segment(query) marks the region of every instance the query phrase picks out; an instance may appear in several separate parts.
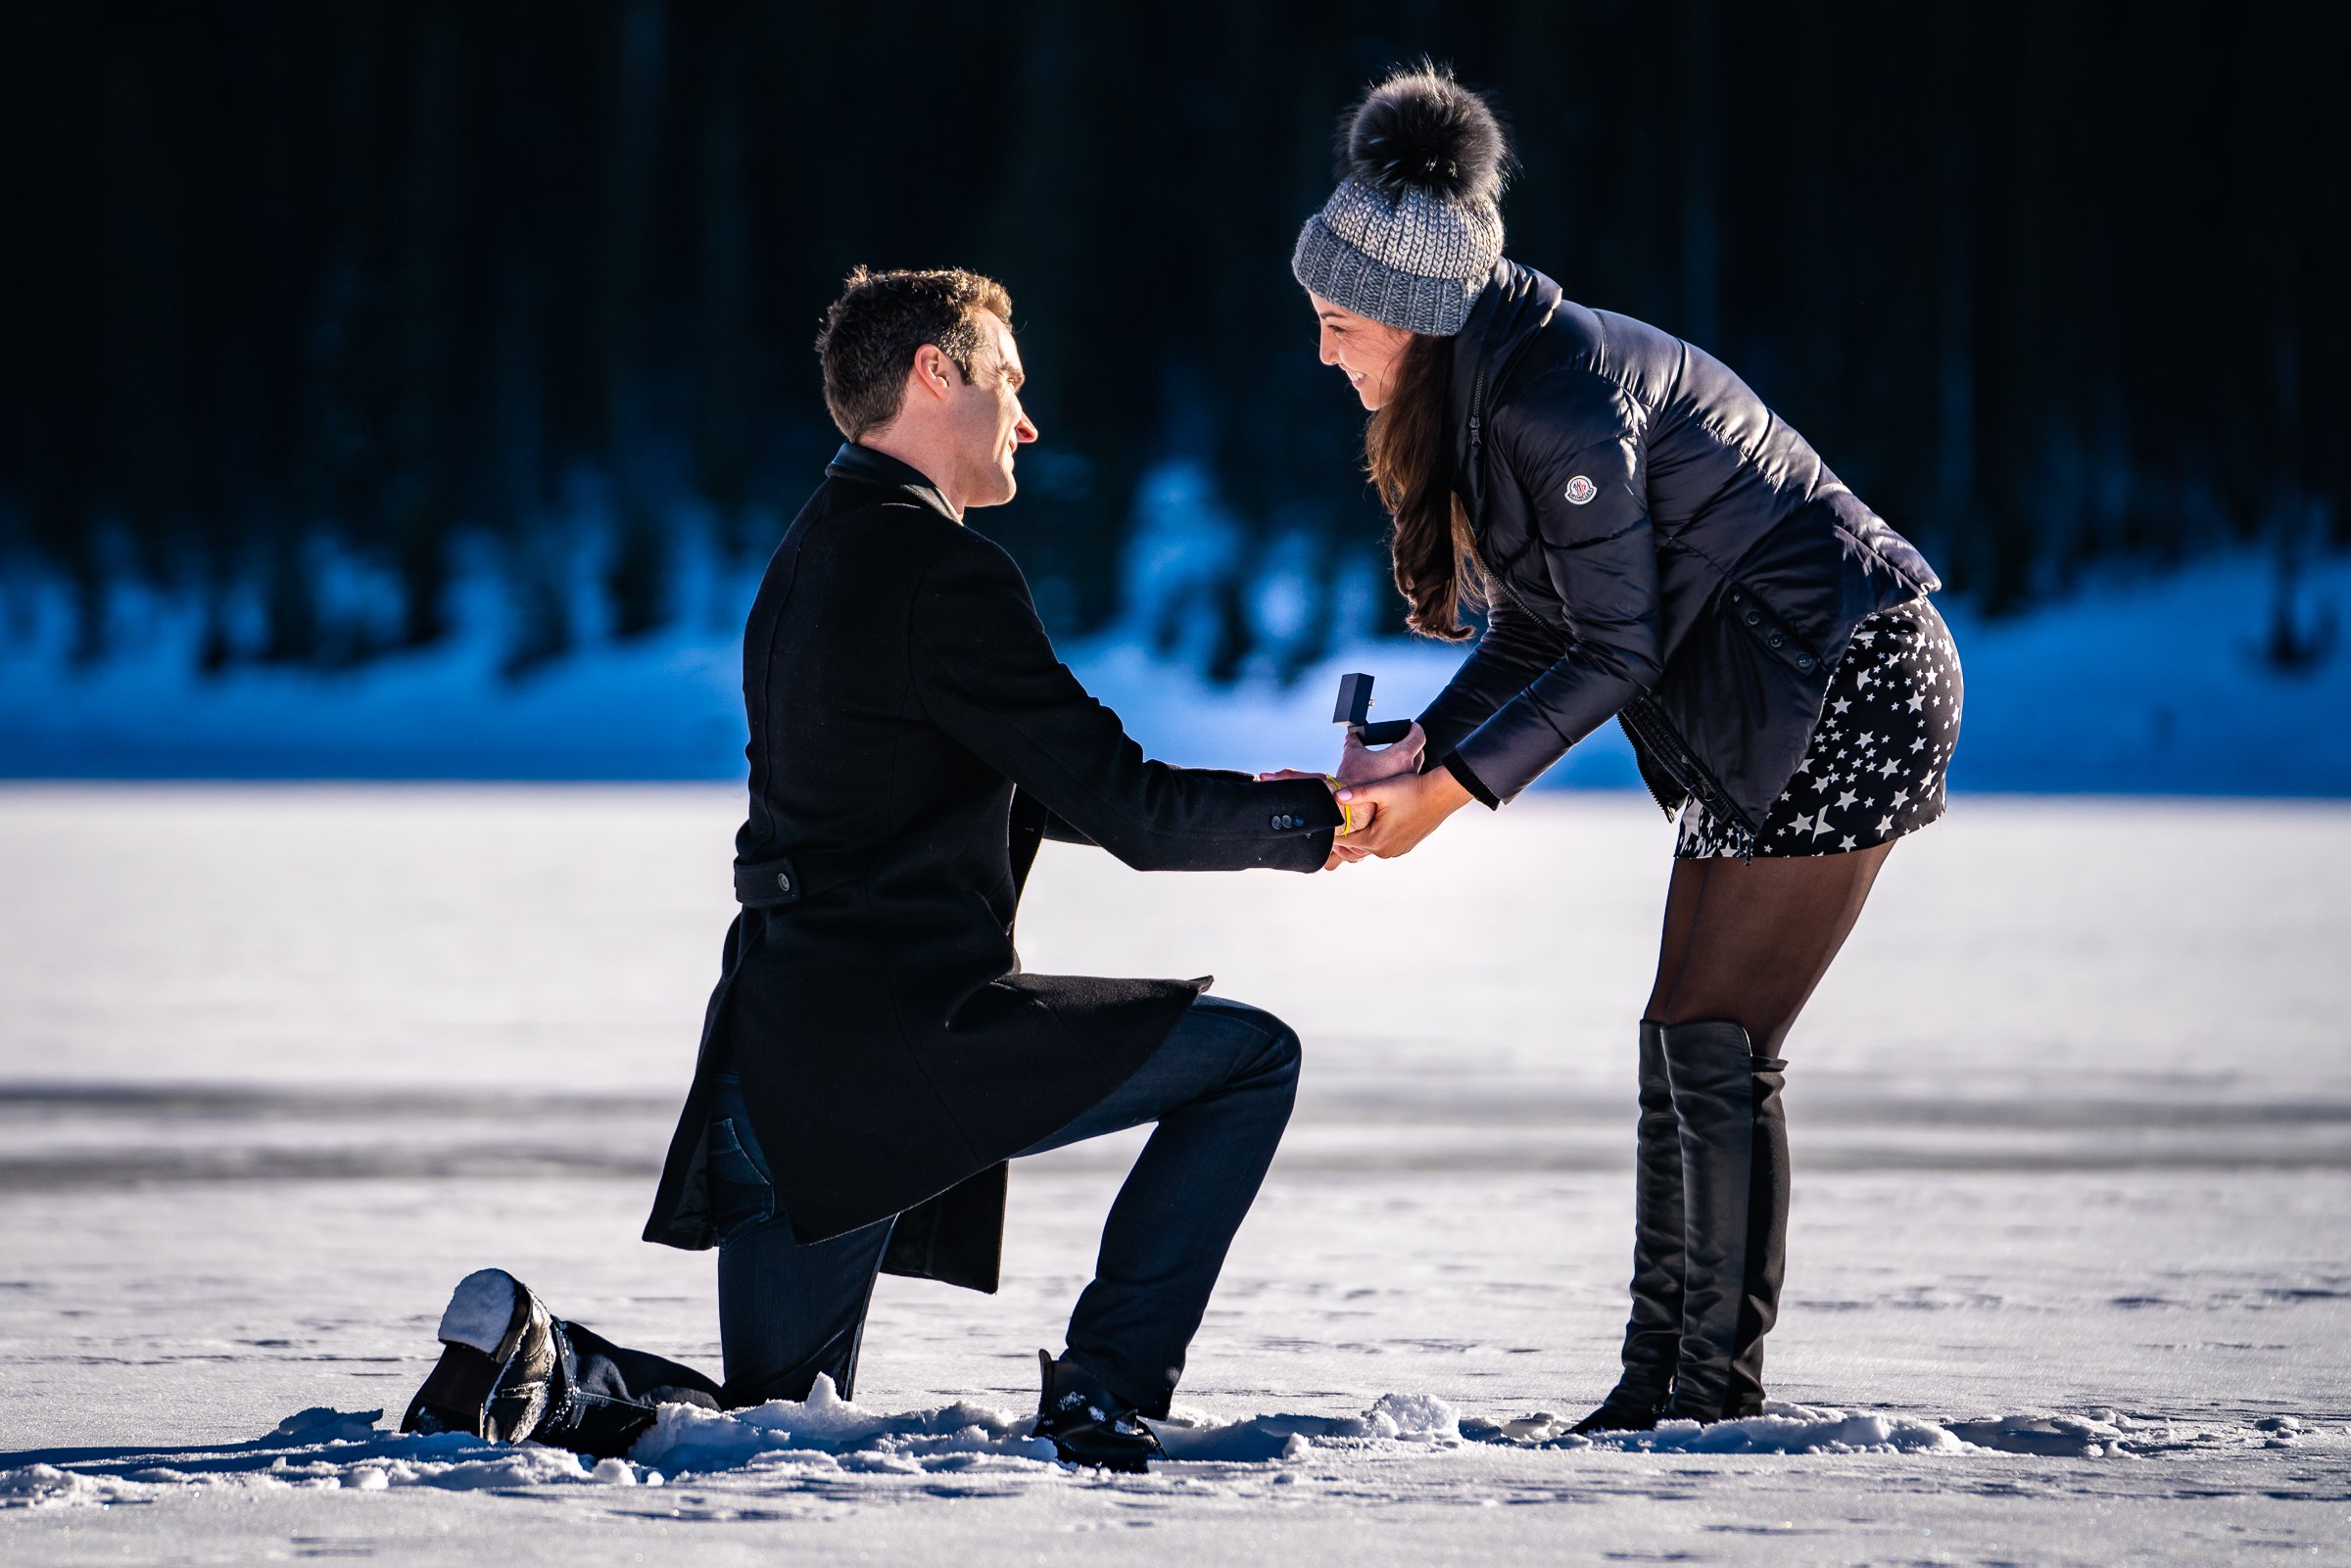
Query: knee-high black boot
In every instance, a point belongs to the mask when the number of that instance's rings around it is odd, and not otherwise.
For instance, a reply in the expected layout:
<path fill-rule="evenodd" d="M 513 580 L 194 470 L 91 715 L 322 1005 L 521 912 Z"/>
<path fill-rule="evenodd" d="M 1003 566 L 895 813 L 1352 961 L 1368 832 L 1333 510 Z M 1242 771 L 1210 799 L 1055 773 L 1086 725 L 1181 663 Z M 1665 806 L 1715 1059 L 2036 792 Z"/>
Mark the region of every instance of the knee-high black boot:
<path fill-rule="evenodd" d="M 1662 1041 L 1680 1137 L 1684 1221 L 1682 1321 L 1672 1394 L 1662 1417 L 1708 1421 L 1756 1413 L 1762 1406 L 1762 1339 L 1774 1321 L 1782 1276 L 1789 1185 L 1785 1123 L 1780 1099 L 1785 1062 L 1753 1055 L 1746 1030 L 1732 1022 L 1710 1022 L 1665 1026 Z"/>
<path fill-rule="evenodd" d="M 1733 1419 L 1761 1413 L 1765 1402 L 1762 1379 L 1764 1338 L 1775 1324 L 1785 1268 L 1786 1237 L 1791 1193 L 1791 1168 L 1782 1093 L 1786 1061 L 1757 1055 L 1751 1062 L 1753 1122 L 1745 1284 L 1723 1413 Z"/>
<path fill-rule="evenodd" d="M 1644 1430 L 1653 1427 L 1671 1391 L 1681 1331 L 1684 1230 L 1681 1147 L 1659 1025 L 1645 1020 L 1640 1026 L 1634 1271 L 1619 1381 L 1601 1405 L 1575 1425 L 1574 1432 Z"/>

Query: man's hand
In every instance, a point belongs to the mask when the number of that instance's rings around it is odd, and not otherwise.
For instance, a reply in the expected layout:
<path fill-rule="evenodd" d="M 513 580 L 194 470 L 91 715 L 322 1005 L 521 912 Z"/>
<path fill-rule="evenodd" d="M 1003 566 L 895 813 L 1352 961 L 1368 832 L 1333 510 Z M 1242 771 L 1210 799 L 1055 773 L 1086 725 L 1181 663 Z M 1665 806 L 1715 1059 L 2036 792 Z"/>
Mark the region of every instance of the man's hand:
<path fill-rule="evenodd" d="M 1370 824 L 1377 819 L 1377 803 L 1360 799 L 1348 801 L 1340 807 L 1344 815 L 1353 819 L 1360 826 L 1354 834 L 1334 833 L 1332 850 L 1323 867 L 1326 871 L 1364 857 L 1368 852 L 1348 847 L 1361 840 Z M 1312 779 L 1328 784 L 1328 775 L 1293 769 L 1283 769 L 1255 775 L 1260 782 Z M 1370 754 L 1377 756 L 1402 748 L 1409 740 Z"/>
<path fill-rule="evenodd" d="M 1395 858 L 1411 851 L 1452 814 L 1473 798 L 1447 769 L 1439 768 L 1424 774 L 1402 774 L 1342 789 L 1337 797 L 1343 806 L 1373 808 L 1372 821 L 1358 832 L 1334 842 L 1334 858 L 1344 844 L 1347 858 L 1360 858 L 1366 854 L 1381 858 Z"/>
<path fill-rule="evenodd" d="M 1351 731 L 1345 737 L 1341 759 L 1334 776 L 1345 785 L 1364 784 L 1417 770 L 1425 744 L 1425 736 L 1415 722 L 1406 737 L 1383 747 L 1374 748 L 1365 744 L 1359 736 Z"/>

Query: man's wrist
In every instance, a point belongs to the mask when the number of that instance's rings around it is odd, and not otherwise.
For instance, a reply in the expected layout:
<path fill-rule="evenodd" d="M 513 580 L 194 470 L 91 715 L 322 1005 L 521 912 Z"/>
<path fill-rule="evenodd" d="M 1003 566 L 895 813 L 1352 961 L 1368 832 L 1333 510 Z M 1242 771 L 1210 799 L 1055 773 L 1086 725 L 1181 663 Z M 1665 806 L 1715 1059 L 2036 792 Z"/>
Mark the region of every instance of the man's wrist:
<path fill-rule="evenodd" d="M 1323 775 L 1323 781 L 1331 791 L 1334 803 L 1341 812 L 1342 820 L 1337 832 L 1342 837 L 1357 831 L 1356 811 L 1353 803 L 1339 799 L 1340 792 L 1349 786 L 1333 775 Z"/>

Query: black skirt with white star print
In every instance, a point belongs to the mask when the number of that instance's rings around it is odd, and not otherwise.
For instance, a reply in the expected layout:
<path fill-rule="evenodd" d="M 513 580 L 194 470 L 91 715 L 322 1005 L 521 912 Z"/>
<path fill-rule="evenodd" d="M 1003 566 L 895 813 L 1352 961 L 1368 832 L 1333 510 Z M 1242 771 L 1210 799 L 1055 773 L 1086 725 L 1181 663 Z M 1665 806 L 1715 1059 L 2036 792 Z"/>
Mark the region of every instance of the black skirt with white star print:
<path fill-rule="evenodd" d="M 1942 816 L 1945 803 L 1945 776 L 1960 729 L 1963 684 L 1956 647 L 1938 610 L 1924 597 L 1865 618 L 1829 682 L 1821 721 L 1796 773 L 1772 808 L 1751 847 L 1755 857 L 1811 856 L 1867 849 L 1920 829 Z M 1695 859 L 1746 854 L 1743 836 L 1692 800 L 1681 810 L 1675 857 Z"/>

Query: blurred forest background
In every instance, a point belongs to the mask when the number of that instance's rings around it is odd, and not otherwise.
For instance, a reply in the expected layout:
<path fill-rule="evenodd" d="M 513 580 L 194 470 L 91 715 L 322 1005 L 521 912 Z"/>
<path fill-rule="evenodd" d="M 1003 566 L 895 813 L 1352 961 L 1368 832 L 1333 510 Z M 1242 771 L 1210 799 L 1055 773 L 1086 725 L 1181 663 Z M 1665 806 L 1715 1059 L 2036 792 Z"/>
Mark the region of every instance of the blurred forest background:
<path fill-rule="evenodd" d="M 80 659 L 109 657 L 108 593 L 134 581 L 199 608 L 203 666 L 346 667 L 448 638 L 459 544 L 487 550 L 512 602 L 504 668 L 518 674 L 563 654 L 581 635 L 574 577 L 592 544 L 606 636 L 643 636 L 675 614 L 670 580 L 687 534 L 753 572 L 832 450 L 809 343 L 849 265 L 974 265 L 1008 282 L 1043 433 L 1016 506 L 984 522 L 1025 562 L 1056 632 L 1084 633 L 1118 616 L 1144 478 L 1171 457 L 1192 459 L 1242 539 L 1208 574 L 1212 679 L 1249 657 L 1258 542 L 1304 540 L 1314 575 L 1377 566 L 1382 523 L 1360 480 L 1361 411 L 1324 366 L 1286 261 L 1297 227 L 1327 194 L 1340 111 L 1389 65 L 1428 53 L 1494 97 L 1524 166 L 1506 203 L 1510 255 L 1558 278 L 1574 299 L 1647 318 L 1720 354 L 1988 613 L 2027 606 L 2102 558 L 2171 562 L 2232 542 L 2274 548 L 2281 572 L 2351 537 L 2339 434 L 2347 424 L 2345 7 L 2265 3 L 1848 4 L 1507 0 L 1488 5 L 1243 3 L 819 6 L 728 0 L 298 0 L 158 4 L 26 1 L 0 12 L 6 364 L 0 383 L 0 572 L 71 584 Z M 1331 638 L 1400 630 L 1400 602 L 1382 599 L 1363 627 L 1322 626 L 1284 654 L 1309 663 Z M 2288 615 L 2270 654 L 2302 657 Z"/>

